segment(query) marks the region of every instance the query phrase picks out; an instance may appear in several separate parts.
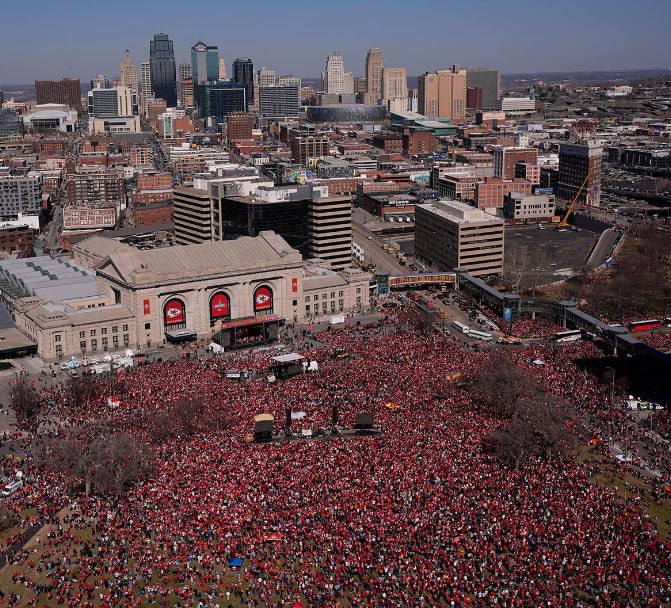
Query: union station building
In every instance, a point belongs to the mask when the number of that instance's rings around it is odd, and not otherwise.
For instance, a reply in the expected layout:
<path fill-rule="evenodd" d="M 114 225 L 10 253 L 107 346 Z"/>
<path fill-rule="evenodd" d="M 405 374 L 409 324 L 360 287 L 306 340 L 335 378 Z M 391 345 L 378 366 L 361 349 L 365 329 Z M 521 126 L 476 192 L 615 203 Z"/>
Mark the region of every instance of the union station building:
<path fill-rule="evenodd" d="M 369 274 L 353 267 L 336 272 L 319 260 L 305 260 L 275 232 L 267 231 L 256 237 L 242 237 L 234 240 L 142 250 L 120 242 L 100 237 L 92 237 L 75 246 L 73 267 L 95 277 L 95 294 L 50 303 L 36 296 L 17 298 L 12 307 L 17 327 L 37 344 L 37 353 L 46 360 L 85 355 L 91 357 L 126 348 L 144 350 L 190 340 L 214 340 L 228 350 L 272 342 L 277 338 L 280 327 L 286 323 L 302 323 L 335 315 L 362 312 L 369 307 Z"/>

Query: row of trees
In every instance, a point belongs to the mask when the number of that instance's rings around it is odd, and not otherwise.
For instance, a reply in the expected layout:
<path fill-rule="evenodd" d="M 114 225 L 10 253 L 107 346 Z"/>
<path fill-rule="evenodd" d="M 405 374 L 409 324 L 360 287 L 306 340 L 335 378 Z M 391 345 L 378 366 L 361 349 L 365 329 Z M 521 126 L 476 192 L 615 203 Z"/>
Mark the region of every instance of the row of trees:
<path fill-rule="evenodd" d="M 564 296 L 579 302 L 593 314 L 623 323 L 634 318 L 646 318 L 666 315 L 671 309 L 671 237 L 668 232 L 661 232 L 654 226 L 643 226 L 637 235 L 629 235 L 614 267 L 604 275 L 593 277 L 584 277 L 567 283 Z"/>
<path fill-rule="evenodd" d="M 564 455 L 574 444 L 573 433 L 575 414 L 567 403 L 554 395 L 543 391 L 534 383 L 524 376 L 518 366 L 500 355 L 483 368 L 471 391 L 476 406 L 489 415 L 502 420 L 502 425 L 490 433 L 483 441 L 484 448 L 494 454 L 504 465 L 516 468 L 526 459 L 532 456 L 550 457 Z"/>

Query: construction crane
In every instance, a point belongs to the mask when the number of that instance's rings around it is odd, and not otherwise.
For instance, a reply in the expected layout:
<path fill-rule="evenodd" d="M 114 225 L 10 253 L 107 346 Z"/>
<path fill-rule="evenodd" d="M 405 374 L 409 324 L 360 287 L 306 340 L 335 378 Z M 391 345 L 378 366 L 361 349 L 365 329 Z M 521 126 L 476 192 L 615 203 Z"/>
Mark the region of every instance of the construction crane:
<path fill-rule="evenodd" d="M 570 217 L 573 213 L 577 204 L 579 198 L 588 181 L 590 176 L 589 171 L 576 194 L 567 208 L 565 214 L 556 228 L 560 229 L 566 228 L 569 224 Z"/>

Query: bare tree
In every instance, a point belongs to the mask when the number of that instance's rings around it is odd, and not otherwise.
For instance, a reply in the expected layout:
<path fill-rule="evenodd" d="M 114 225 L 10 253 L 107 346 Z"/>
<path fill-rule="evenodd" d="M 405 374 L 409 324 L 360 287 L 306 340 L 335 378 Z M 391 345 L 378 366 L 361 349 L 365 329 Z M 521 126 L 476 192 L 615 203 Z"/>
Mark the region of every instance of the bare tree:
<path fill-rule="evenodd" d="M 528 250 L 525 246 L 514 251 L 506 262 L 503 280 L 506 288 L 513 293 L 519 293 L 522 281 L 528 269 L 530 260 Z"/>
<path fill-rule="evenodd" d="M 36 422 L 39 414 L 42 408 L 42 404 L 33 384 L 20 376 L 12 385 L 10 389 L 10 406 L 15 412 L 19 426 L 25 428 L 32 428 Z"/>
<path fill-rule="evenodd" d="M 66 476 L 75 484 L 83 484 L 87 497 L 93 490 L 104 495 L 122 495 L 134 483 L 147 476 L 153 455 L 150 448 L 134 439 L 125 433 L 114 433 L 105 425 L 94 424 L 70 430 L 67 435 L 56 438 L 43 438 L 36 446 L 34 452 L 38 464 Z"/>
<path fill-rule="evenodd" d="M 474 402 L 489 414 L 498 418 L 509 419 L 517 409 L 519 401 L 524 397 L 530 397 L 538 394 L 538 390 L 528 377 L 524 376 L 519 368 L 508 358 L 503 355 L 498 355 L 490 360 L 488 364 L 480 370 L 480 373 L 471 387 L 470 392 Z"/>
<path fill-rule="evenodd" d="M 66 389 L 74 405 L 87 405 L 94 399 L 96 392 L 95 382 L 93 376 L 89 374 L 85 374 L 80 376 L 70 377 Z"/>
<path fill-rule="evenodd" d="M 483 440 L 484 447 L 495 455 L 503 464 L 517 468 L 524 459 L 533 456 L 547 458 L 564 454 L 573 444 L 574 437 L 572 430 L 574 421 L 572 412 L 564 402 L 552 395 L 547 395 L 543 398 L 524 398 L 519 401 L 511 420 L 506 426 L 496 429 Z"/>
<path fill-rule="evenodd" d="M 0 532 L 3 532 L 17 525 L 20 519 L 17 513 L 7 505 L 0 505 Z"/>

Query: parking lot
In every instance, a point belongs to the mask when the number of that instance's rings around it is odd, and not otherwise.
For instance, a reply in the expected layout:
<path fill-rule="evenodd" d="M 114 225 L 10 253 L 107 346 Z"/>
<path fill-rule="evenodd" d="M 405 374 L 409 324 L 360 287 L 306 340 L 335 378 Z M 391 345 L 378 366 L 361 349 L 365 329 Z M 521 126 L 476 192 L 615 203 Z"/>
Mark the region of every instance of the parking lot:
<path fill-rule="evenodd" d="M 506 273 L 521 273 L 520 289 L 525 289 L 562 280 L 579 273 L 583 267 L 591 250 L 599 235 L 586 230 L 574 230 L 559 231 L 550 226 L 540 229 L 535 225 L 506 227 L 505 236 L 505 263 Z"/>

